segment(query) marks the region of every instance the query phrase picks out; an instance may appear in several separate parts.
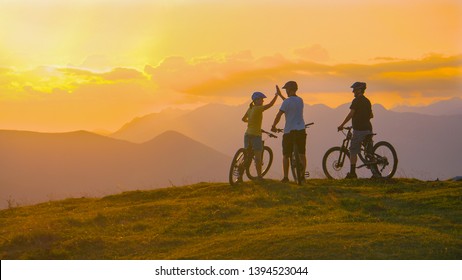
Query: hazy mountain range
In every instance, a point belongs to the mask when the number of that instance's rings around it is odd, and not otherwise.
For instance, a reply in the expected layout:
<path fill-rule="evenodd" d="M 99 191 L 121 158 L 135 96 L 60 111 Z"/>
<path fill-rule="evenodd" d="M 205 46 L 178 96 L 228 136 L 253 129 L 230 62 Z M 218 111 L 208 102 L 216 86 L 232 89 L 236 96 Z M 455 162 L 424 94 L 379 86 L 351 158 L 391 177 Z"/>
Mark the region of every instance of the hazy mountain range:
<path fill-rule="evenodd" d="M 374 116 L 373 123 L 376 141 L 385 140 L 393 144 L 398 153 L 399 165 L 397 176 L 406 177 L 413 177 L 426 180 L 443 179 L 451 178 L 462 173 L 462 150 L 459 145 L 462 141 L 462 114 L 447 115 L 448 110 L 444 110 L 441 104 L 449 108 L 457 108 L 461 100 L 456 98 L 418 109 L 422 111 L 431 110 L 435 115 L 411 112 L 399 112 L 392 110 L 387 110 L 382 106 L 377 104 L 373 106 Z M 232 156 L 237 148 L 242 146 L 243 135 L 247 125 L 240 120 L 249 105 L 231 106 L 219 104 L 210 104 L 191 111 L 169 111 L 148 115 L 129 122 L 111 136 L 115 138 L 136 142 L 144 142 L 161 133 L 167 128 L 177 131 L 228 155 Z M 323 105 L 305 105 L 305 118 L 307 122 L 315 122 L 314 126 L 308 130 L 308 142 L 307 147 L 309 169 L 314 177 L 323 177 L 321 165 L 322 157 L 328 148 L 340 145 L 344 135 L 336 131 L 336 127 L 342 122 L 349 110 L 349 103 L 333 109 Z M 266 144 L 272 147 L 276 154 L 275 165 L 272 169 L 273 176 L 281 176 L 280 156 L 281 152 L 281 139 L 267 139 Z M 281 102 L 280 99 L 276 105 L 264 113 L 263 128 L 269 130 Z M 280 127 L 284 125 L 284 120 L 280 120 Z"/>
<path fill-rule="evenodd" d="M 92 196 L 101 196 L 129 190 L 148 189 L 176 185 L 183 185 L 203 181 L 225 181 L 227 177 L 225 170 L 229 167 L 230 158 L 192 139 L 173 131 L 168 131 L 143 144 L 136 144 L 98 135 L 83 131 L 64 133 L 42 133 L 18 131 L 0 131 L 0 204 L 0 208 L 5 208 L 9 204 L 26 204 L 69 197 Z"/>
<path fill-rule="evenodd" d="M 128 190 L 145 189 L 188 184 L 204 181 L 227 181 L 230 161 L 234 153 L 242 144 L 246 125 L 241 119 L 248 105 L 232 106 L 217 104 L 210 104 L 193 110 L 168 110 L 134 119 L 110 136 L 103 136 L 83 131 L 64 133 L 43 133 L 19 131 L 0 131 L 0 209 L 16 203 L 26 204 L 68 197 L 91 196 L 101 196 Z M 373 123 L 376 141 L 385 140 L 393 144 L 398 153 L 399 161 L 397 177 L 411 177 L 425 180 L 448 179 L 462 174 L 462 129 L 462 114 L 443 108 L 458 108 L 461 99 L 453 99 L 442 103 L 416 109 L 418 113 L 387 110 L 380 105 L 373 105 L 374 115 Z M 344 136 L 335 129 L 342 122 L 349 110 L 349 103 L 334 109 L 321 105 L 305 105 L 305 118 L 307 122 L 315 122 L 314 126 L 308 129 L 308 142 L 307 146 L 308 168 L 313 177 L 322 178 L 321 159 L 327 149 L 341 144 Z M 265 143 L 273 149 L 275 156 L 274 162 L 268 177 L 277 179 L 281 178 L 281 137 L 277 139 L 267 139 Z M 281 103 L 279 99 L 275 106 L 264 113 L 263 128 L 269 130 Z M 421 113 L 431 111 L 433 115 Z M 281 119 L 280 128 L 285 123 Z"/>
<path fill-rule="evenodd" d="M 393 108 L 393 111 L 402 112 L 412 112 L 437 116 L 442 115 L 462 115 L 462 99 L 455 96 L 454 98 L 437 102 L 426 106 L 400 106 Z"/>

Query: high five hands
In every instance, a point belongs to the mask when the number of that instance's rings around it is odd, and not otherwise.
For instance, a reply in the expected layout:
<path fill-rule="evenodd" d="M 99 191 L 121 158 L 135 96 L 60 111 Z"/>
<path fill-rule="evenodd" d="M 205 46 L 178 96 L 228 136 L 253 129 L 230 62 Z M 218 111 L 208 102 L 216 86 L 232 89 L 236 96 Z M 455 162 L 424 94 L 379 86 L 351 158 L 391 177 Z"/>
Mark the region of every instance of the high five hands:
<path fill-rule="evenodd" d="M 280 96 L 284 101 L 285 98 L 282 94 L 280 90 L 278 85 L 276 85 L 276 95 Z"/>

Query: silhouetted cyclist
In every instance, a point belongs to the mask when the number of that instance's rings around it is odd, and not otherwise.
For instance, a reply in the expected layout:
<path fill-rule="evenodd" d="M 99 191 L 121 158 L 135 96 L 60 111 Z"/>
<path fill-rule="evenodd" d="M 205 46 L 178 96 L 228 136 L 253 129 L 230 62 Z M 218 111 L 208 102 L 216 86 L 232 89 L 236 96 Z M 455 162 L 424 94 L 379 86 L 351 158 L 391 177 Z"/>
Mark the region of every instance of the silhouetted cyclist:
<path fill-rule="evenodd" d="M 278 131 L 276 127 L 280 120 L 282 115 L 285 114 L 285 122 L 284 133 L 282 142 L 283 152 L 283 168 L 284 176 L 281 182 L 289 182 L 288 176 L 289 168 L 289 159 L 292 153 L 293 143 L 296 142 L 299 150 L 299 154 L 302 167 L 302 174 L 305 174 L 306 166 L 306 157 L 305 153 L 306 149 L 306 138 L 305 123 L 303 115 L 304 103 L 302 98 L 296 95 L 296 91 L 298 90 L 298 84 L 294 81 L 288 81 L 283 87 L 286 91 L 288 98 L 283 98 L 284 100 L 276 116 L 272 126 L 272 131 L 274 132 Z M 277 88 L 279 92 L 280 95 L 279 87 Z M 293 133 L 289 132 L 293 131 Z"/>
<path fill-rule="evenodd" d="M 252 95 L 252 101 L 250 104 L 248 109 L 242 119 L 242 121 L 247 122 L 247 129 L 244 136 L 244 148 L 248 148 L 249 144 L 251 145 L 253 150 L 255 154 L 256 168 L 257 170 L 258 180 L 262 180 L 261 171 L 262 153 L 263 149 L 262 134 L 261 130 L 262 126 L 263 112 L 273 106 L 278 96 L 277 92 L 274 97 L 269 104 L 263 106 L 263 99 L 267 97 L 261 92 L 254 92 Z"/>
<path fill-rule="evenodd" d="M 368 135 L 372 135 L 372 125 L 370 121 L 373 116 L 372 108 L 370 100 L 364 96 L 365 91 L 367 87 L 366 83 L 362 82 L 355 82 L 351 87 L 355 97 L 350 106 L 350 111 L 343 122 L 337 129 L 339 131 L 343 130 L 344 126 L 348 121 L 352 120 L 353 134 L 350 146 L 350 171 L 347 175 L 346 178 L 352 179 L 357 178 L 356 170 L 357 156 L 360 152 L 362 143 Z M 379 173 L 372 169 L 373 177 L 380 177 Z"/>

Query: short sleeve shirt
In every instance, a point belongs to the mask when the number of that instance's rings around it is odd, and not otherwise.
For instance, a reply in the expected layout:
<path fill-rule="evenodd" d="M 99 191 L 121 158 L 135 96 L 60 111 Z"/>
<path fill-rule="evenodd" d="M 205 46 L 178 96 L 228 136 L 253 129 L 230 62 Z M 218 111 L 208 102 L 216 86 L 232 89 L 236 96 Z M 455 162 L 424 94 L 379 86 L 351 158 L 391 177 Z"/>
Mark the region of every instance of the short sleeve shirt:
<path fill-rule="evenodd" d="M 285 121 L 284 133 L 288 133 L 293 130 L 305 130 L 305 124 L 304 120 L 303 115 L 304 104 L 302 98 L 295 96 L 291 96 L 284 100 L 279 110 L 284 111 L 286 123 Z"/>
<path fill-rule="evenodd" d="M 247 127 L 246 134 L 258 136 L 262 135 L 261 131 L 262 123 L 263 116 L 264 106 L 252 106 L 254 107 L 248 109 L 247 112 L 248 122 Z"/>
<path fill-rule="evenodd" d="M 372 125 L 370 120 L 372 113 L 371 102 L 364 95 L 360 95 L 353 100 L 350 109 L 356 110 L 353 116 L 352 121 L 353 129 L 356 130 L 364 131 L 368 130 L 372 131 Z"/>

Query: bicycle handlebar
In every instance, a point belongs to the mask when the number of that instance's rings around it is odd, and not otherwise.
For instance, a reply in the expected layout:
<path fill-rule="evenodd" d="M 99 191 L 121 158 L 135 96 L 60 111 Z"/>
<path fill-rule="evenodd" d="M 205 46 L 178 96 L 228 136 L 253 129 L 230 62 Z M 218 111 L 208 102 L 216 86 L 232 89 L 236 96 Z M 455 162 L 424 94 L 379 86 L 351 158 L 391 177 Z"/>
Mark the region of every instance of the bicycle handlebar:
<path fill-rule="evenodd" d="M 339 129 L 339 132 L 342 132 L 346 137 L 349 132 L 350 134 L 351 129 L 354 127 L 351 126 L 347 126 L 349 127 L 343 127 L 343 130 L 340 131 Z M 346 131 L 348 132 L 345 132 Z"/>
<path fill-rule="evenodd" d="M 312 125 L 314 125 L 314 122 L 310 122 L 312 123 L 305 124 L 305 128 L 307 128 Z"/>
<path fill-rule="evenodd" d="M 309 128 L 310 126 L 314 124 L 314 122 L 310 122 L 312 123 L 305 124 L 305 128 Z M 276 131 L 277 133 L 281 133 L 285 130 L 283 129 L 277 129 L 276 127 Z"/>
<path fill-rule="evenodd" d="M 262 129 L 261 132 L 267 134 L 269 137 L 273 138 L 277 138 L 277 136 L 273 134 Z"/>

